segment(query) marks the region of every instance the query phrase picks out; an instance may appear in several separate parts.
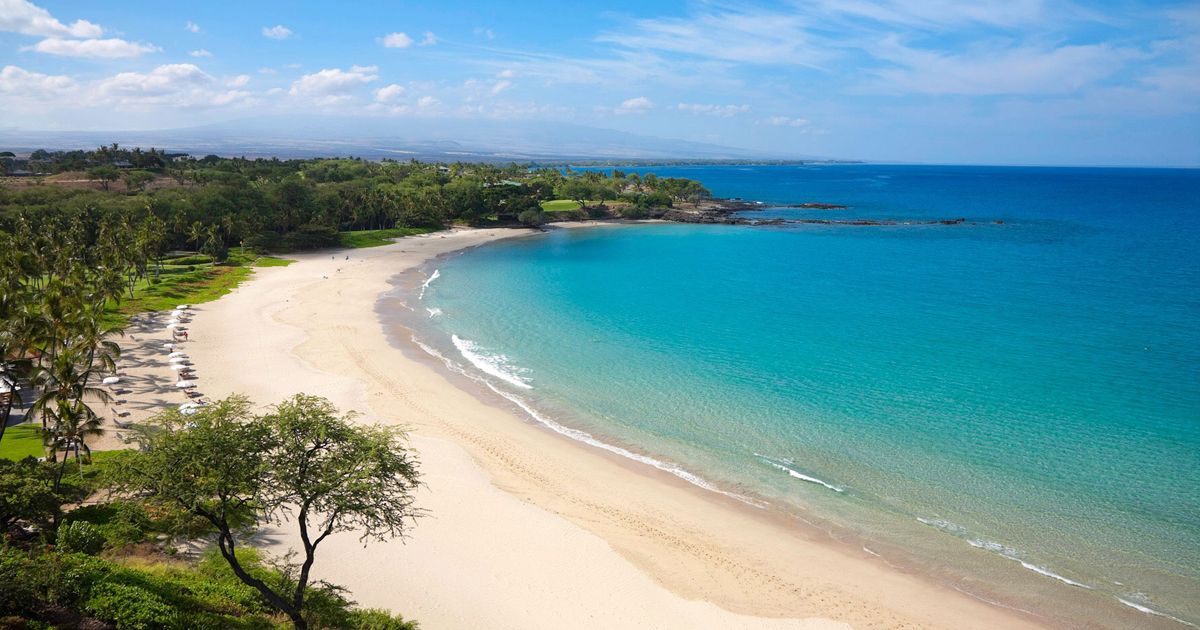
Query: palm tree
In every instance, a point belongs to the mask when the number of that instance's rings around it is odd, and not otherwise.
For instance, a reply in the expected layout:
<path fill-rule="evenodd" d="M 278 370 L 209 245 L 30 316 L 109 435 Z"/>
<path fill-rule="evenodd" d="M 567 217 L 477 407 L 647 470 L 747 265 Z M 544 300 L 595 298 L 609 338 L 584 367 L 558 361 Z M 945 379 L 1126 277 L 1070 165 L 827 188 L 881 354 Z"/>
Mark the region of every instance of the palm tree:
<path fill-rule="evenodd" d="M 62 462 L 55 480 L 54 491 L 58 492 L 68 459 L 68 453 L 74 450 L 74 458 L 79 466 L 81 479 L 82 477 L 83 453 L 90 461 L 90 449 L 86 442 L 88 437 L 102 435 L 101 420 L 88 406 L 79 401 L 59 401 L 52 411 L 54 422 L 52 427 L 43 431 L 43 441 L 52 454 L 51 461 L 56 460 L 56 454 L 61 450 L 63 454 Z"/>
<path fill-rule="evenodd" d="M 57 409 L 64 404 L 88 406 L 85 400 L 92 399 L 104 403 L 111 402 L 111 396 L 103 389 L 88 385 L 90 378 L 101 371 L 92 366 L 87 355 L 81 352 L 79 348 L 67 347 L 52 357 L 48 365 L 36 367 L 33 372 L 33 383 L 41 391 L 30 408 L 30 415 L 41 419 L 43 429 L 49 429 L 55 420 Z"/>

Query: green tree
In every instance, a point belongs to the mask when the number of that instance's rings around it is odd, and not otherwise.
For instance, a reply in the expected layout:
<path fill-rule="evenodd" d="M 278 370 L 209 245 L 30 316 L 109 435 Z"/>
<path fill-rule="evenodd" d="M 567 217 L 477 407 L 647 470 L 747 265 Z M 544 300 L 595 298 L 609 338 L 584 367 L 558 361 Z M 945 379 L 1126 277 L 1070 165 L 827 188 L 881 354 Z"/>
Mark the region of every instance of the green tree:
<path fill-rule="evenodd" d="M 230 397 L 186 419 L 174 410 L 166 411 L 139 433 L 144 451 L 123 453 L 112 466 L 117 488 L 169 509 L 182 510 L 205 520 L 216 530 L 219 551 L 239 580 L 257 590 L 271 605 L 287 616 L 298 630 L 310 627 L 305 606 L 311 571 L 319 545 L 333 533 L 355 531 L 364 542 L 403 536 L 409 523 L 421 512 L 412 503 L 419 476 L 416 462 L 395 428 L 353 425 L 350 415 L 340 416 L 328 400 L 300 394 L 261 416 L 253 416 L 246 398 Z M 254 575 L 238 558 L 239 540 L 248 529 L 284 518 L 296 523 L 300 540 L 299 562 L 287 567 L 288 580 L 281 584 L 268 584 Z"/>
<path fill-rule="evenodd" d="M 148 171 L 138 170 L 133 170 L 125 173 L 123 177 L 127 190 L 132 191 L 139 191 L 145 188 L 148 184 L 154 180 L 154 175 Z"/>
<path fill-rule="evenodd" d="M 97 166 L 87 170 L 86 175 L 89 180 L 98 181 L 104 191 L 108 191 L 110 183 L 120 179 L 120 174 L 116 168 L 109 166 Z"/>

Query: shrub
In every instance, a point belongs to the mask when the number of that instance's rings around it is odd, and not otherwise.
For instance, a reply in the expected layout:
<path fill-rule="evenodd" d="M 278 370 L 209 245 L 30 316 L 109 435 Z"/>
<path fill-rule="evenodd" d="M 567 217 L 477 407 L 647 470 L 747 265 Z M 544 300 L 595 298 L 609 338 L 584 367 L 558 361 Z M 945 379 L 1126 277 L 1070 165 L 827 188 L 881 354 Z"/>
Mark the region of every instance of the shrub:
<path fill-rule="evenodd" d="M 196 269 L 197 268 L 193 265 L 188 265 L 187 267 L 187 271 L 190 272 L 194 272 Z"/>
<path fill-rule="evenodd" d="M 259 254 L 264 254 L 270 251 L 279 251 L 283 246 L 283 239 L 278 233 L 272 232 L 263 232 L 244 239 L 245 245 L 253 252 Z"/>
<path fill-rule="evenodd" d="M 380 609 L 360 609 L 351 612 L 351 630 L 418 630 L 419 624 L 415 621 L 405 621 L 399 614 L 394 617 L 384 610 Z"/>
<path fill-rule="evenodd" d="M 120 630 L 155 630 L 182 626 L 179 613 L 154 593 L 136 586 L 113 583 L 105 583 L 97 586 L 85 605 L 84 610 L 96 618 L 114 624 Z"/>
<path fill-rule="evenodd" d="M 525 225 L 533 227 L 542 225 L 548 221 L 547 214 L 539 209 L 530 209 L 522 212 L 517 217 L 519 222 Z"/>
<path fill-rule="evenodd" d="M 621 208 L 620 211 L 620 216 L 625 219 L 641 219 L 646 217 L 647 213 L 646 209 L 637 205 L 629 205 Z"/>
<path fill-rule="evenodd" d="M 93 524 L 85 521 L 73 521 L 59 528 L 57 536 L 57 548 L 63 553 L 79 553 L 87 555 L 95 555 L 103 549 L 105 541 L 104 535 L 100 528 Z"/>
<path fill-rule="evenodd" d="M 587 207 L 587 214 L 589 218 L 597 219 L 602 218 L 606 218 L 610 216 L 608 207 L 600 205 L 595 205 Z"/>

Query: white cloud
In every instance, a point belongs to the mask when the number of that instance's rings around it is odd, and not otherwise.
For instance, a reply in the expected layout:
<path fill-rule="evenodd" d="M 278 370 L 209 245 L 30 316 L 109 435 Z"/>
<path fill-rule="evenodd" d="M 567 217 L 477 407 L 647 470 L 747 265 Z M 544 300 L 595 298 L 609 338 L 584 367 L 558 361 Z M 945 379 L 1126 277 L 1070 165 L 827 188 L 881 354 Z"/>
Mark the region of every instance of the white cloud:
<path fill-rule="evenodd" d="M 440 104 L 438 100 L 431 96 L 424 96 L 418 100 L 416 104 L 420 108 L 426 109 L 435 107 Z"/>
<path fill-rule="evenodd" d="M 484 36 L 488 39 L 491 40 L 495 38 L 495 34 L 491 29 L 487 29 L 482 27 L 476 27 L 473 31 L 475 35 L 480 35 Z"/>
<path fill-rule="evenodd" d="M 258 70 L 258 74 L 268 75 L 277 74 L 277 70 L 271 68 L 265 67 Z"/>
<path fill-rule="evenodd" d="M 808 125 L 810 121 L 799 118 L 792 118 L 784 116 L 775 116 L 759 121 L 759 124 L 780 127 L 802 127 Z"/>
<path fill-rule="evenodd" d="M 302 67 L 302 64 L 298 63 L 288 63 L 290 64 L 285 64 L 283 67 L 287 69 L 297 69 Z"/>
<path fill-rule="evenodd" d="M 354 66 L 348 71 L 335 68 L 322 70 L 316 73 L 305 75 L 293 83 L 288 93 L 292 96 L 311 97 L 317 104 L 326 106 L 352 100 L 351 92 L 364 86 L 369 83 L 378 79 L 377 66 Z"/>
<path fill-rule="evenodd" d="M 388 48 L 398 48 L 402 49 L 410 46 L 414 43 L 413 39 L 403 32 L 394 32 L 381 38 L 377 38 L 377 42 Z"/>
<path fill-rule="evenodd" d="M 199 26 L 191 21 L 187 21 L 185 25 L 185 29 L 193 33 L 197 33 L 201 30 Z"/>
<path fill-rule="evenodd" d="M 434 33 L 430 31 L 426 31 L 424 34 L 424 39 L 417 45 L 424 46 L 431 45 L 435 45 L 438 41 L 438 40 Z"/>
<path fill-rule="evenodd" d="M 204 57 L 212 57 L 212 53 L 204 49 L 189 51 L 189 55 L 197 58 Z"/>
<path fill-rule="evenodd" d="M 251 78 L 249 75 L 242 74 L 225 80 L 225 84 L 230 87 L 242 87 L 246 85 L 250 82 Z"/>
<path fill-rule="evenodd" d="M 510 81 L 506 80 L 502 80 L 494 84 L 490 91 L 490 94 L 495 95 L 513 87 L 514 84 Z"/>
<path fill-rule="evenodd" d="M 405 88 L 396 84 L 392 84 L 374 91 L 374 100 L 378 103 L 388 103 L 393 102 L 400 98 L 405 92 Z"/>
<path fill-rule="evenodd" d="M 516 74 L 515 70 L 511 69 L 505 69 L 497 74 L 497 77 L 507 79 L 515 78 Z"/>
<path fill-rule="evenodd" d="M 123 58 L 136 57 L 146 53 L 156 52 L 162 49 L 150 44 L 133 43 L 119 38 L 77 40 L 71 39 L 49 38 L 37 43 L 30 48 L 38 52 L 63 56 L 109 58 Z"/>
<path fill-rule="evenodd" d="M 293 31 L 281 25 L 279 25 L 270 28 L 264 27 L 261 34 L 265 37 L 273 39 L 282 40 L 286 39 L 293 35 Z"/>
<path fill-rule="evenodd" d="M 37 100 L 49 100 L 63 97 L 78 87 L 75 81 L 70 77 L 58 75 L 48 75 L 26 71 L 22 68 L 9 65 L 0 70 L 0 93 L 4 94 L 6 98 L 25 98 Z"/>
<path fill-rule="evenodd" d="M 100 26 L 83 20 L 77 20 L 69 26 L 50 15 L 48 11 L 25 0 L 0 0 L 0 31 L 16 32 L 27 35 L 54 38 L 99 38 L 103 31 Z"/>
<path fill-rule="evenodd" d="M 634 114 L 642 114 L 654 108 L 655 104 L 646 97 L 635 97 L 625 101 L 618 107 L 613 110 L 617 115 Z"/>
<path fill-rule="evenodd" d="M 1108 44 L 1072 45 L 1050 48 L 1033 45 L 1015 47 L 977 46 L 967 52 L 956 54 L 906 47 L 891 35 L 871 51 L 877 57 L 898 66 L 875 72 L 877 79 L 860 86 L 859 91 L 871 93 L 986 95 L 1015 94 L 1067 94 L 1114 74 L 1125 62 L 1146 56 L 1135 49 L 1114 47 Z"/>
<path fill-rule="evenodd" d="M 708 104 L 681 104 L 677 105 L 677 109 L 684 111 L 689 111 L 694 113 L 705 114 L 722 117 L 730 117 L 736 114 L 748 112 L 750 109 L 749 105 L 724 105 L 724 106 Z"/>

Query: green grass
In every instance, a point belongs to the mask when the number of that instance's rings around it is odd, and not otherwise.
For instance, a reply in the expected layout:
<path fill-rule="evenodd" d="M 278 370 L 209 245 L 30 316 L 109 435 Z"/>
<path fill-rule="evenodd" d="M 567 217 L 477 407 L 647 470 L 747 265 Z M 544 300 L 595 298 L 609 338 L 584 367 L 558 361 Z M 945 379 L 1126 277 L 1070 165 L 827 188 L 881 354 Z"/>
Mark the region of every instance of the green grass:
<path fill-rule="evenodd" d="M 39 457 L 45 457 L 46 450 L 43 446 L 39 431 L 41 426 L 34 424 L 23 424 L 6 428 L 3 438 L 0 442 L 0 458 L 15 460 L 21 460 L 28 456 Z"/>
<path fill-rule="evenodd" d="M 376 247 L 391 244 L 390 239 L 432 232 L 434 230 L 426 228 L 395 228 L 391 229 L 344 232 L 340 233 L 342 247 L 357 248 Z"/>
<path fill-rule="evenodd" d="M 150 284 L 147 279 L 139 280 L 135 287 L 133 299 L 125 297 L 117 309 L 110 305 L 107 317 L 114 319 L 123 319 L 135 313 L 172 310 L 177 304 L 197 304 L 216 300 L 229 292 L 253 273 L 249 267 L 204 267 L 189 271 L 184 267 L 165 267 L 157 284 Z M 156 278 L 152 270 L 149 277 Z"/>
<path fill-rule="evenodd" d="M 550 212 L 567 211 L 579 209 L 580 205 L 578 202 L 569 200 L 553 200 L 551 201 L 546 201 L 541 203 L 541 206 L 544 211 Z"/>
<path fill-rule="evenodd" d="M 294 262 L 297 262 L 295 260 L 270 257 L 265 256 L 259 258 L 254 264 L 255 267 L 280 267 L 289 265 Z"/>

